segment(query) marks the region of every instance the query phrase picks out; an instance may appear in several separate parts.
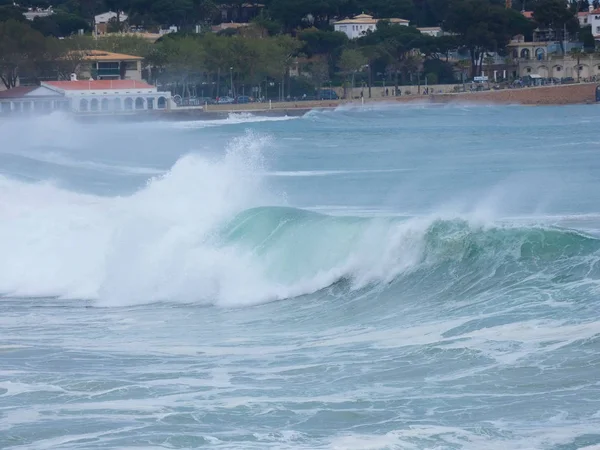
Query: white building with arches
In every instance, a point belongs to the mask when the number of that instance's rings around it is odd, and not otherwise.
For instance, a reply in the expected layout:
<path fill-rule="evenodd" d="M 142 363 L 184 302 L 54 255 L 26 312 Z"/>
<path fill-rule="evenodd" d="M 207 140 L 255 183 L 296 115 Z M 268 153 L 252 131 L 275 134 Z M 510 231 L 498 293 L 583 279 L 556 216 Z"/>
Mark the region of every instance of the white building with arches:
<path fill-rule="evenodd" d="M 131 80 L 74 80 L 70 81 L 50 81 L 41 83 L 41 86 L 63 96 L 68 101 L 70 110 L 77 113 L 87 114 L 100 113 L 131 113 L 155 110 L 166 110 L 171 109 L 171 94 L 167 92 L 158 92 L 156 87 L 141 81 Z"/>

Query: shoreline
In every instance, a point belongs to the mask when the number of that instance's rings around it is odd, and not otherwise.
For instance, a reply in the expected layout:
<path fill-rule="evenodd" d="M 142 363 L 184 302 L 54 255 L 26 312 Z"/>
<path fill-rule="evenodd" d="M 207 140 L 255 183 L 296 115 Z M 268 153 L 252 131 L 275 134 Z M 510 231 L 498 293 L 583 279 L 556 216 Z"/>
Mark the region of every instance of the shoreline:
<path fill-rule="evenodd" d="M 73 115 L 77 119 L 85 122 L 104 121 L 150 121 L 155 120 L 180 121 L 211 120 L 225 120 L 232 114 L 250 114 L 262 117 L 298 117 L 314 110 L 329 110 L 344 106 L 353 107 L 382 104 L 389 105 L 404 104 L 445 105 L 455 103 L 466 104 L 512 105 L 533 106 L 557 106 L 596 103 L 596 92 L 600 87 L 599 83 L 580 83 L 576 84 L 471 92 L 447 93 L 438 94 L 364 99 L 364 103 L 356 100 L 337 100 L 271 103 L 270 108 L 265 103 L 234 104 L 228 105 L 210 105 L 206 111 L 203 107 L 190 107 L 161 111 L 135 112 L 117 115 L 113 114 Z"/>
<path fill-rule="evenodd" d="M 239 114 L 248 113 L 263 116 L 299 116 L 313 110 L 328 109 L 334 109 L 343 106 L 357 106 L 383 104 L 408 104 L 412 103 L 431 104 L 469 103 L 529 105 L 549 106 L 556 105 L 596 104 L 596 90 L 600 85 L 596 83 L 579 83 L 574 84 L 472 92 L 444 93 L 438 94 L 375 98 L 365 98 L 363 103 L 359 100 L 341 100 L 273 103 L 271 109 L 262 103 L 256 103 L 240 105 L 209 105 L 207 110 L 199 108 L 175 109 L 164 113 L 165 116 L 176 116 L 179 120 L 192 116 L 194 120 L 200 118 L 209 120 L 226 117 L 230 114 Z"/>

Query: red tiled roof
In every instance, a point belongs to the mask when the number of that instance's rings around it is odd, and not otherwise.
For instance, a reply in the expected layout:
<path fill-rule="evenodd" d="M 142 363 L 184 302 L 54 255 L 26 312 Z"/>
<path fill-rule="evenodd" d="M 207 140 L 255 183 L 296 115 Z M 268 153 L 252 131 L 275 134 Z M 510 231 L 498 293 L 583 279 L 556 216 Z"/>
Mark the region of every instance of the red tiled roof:
<path fill-rule="evenodd" d="M 589 13 L 592 14 L 600 14 L 600 8 L 597 8 L 593 10 Z"/>
<path fill-rule="evenodd" d="M 532 19 L 533 17 L 533 11 L 523 11 L 522 13 L 525 18 Z"/>
<path fill-rule="evenodd" d="M 24 96 L 35 89 L 39 86 L 22 86 L 3 91 L 0 91 L 0 98 L 19 98 Z"/>
<path fill-rule="evenodd" d="M 587 16 L 590 13 L 588 12 L 578 12 L 578 16 L 581 17 Z"/>
<path fill-rule="evenodd" d="M 49 81 L 44 83 L 45 85 L 64 90 L 99 90 L 122 89 L 147 89 L 155 87 L 142 81 L 128 80 L 79 80 L 77 81 Z"/>

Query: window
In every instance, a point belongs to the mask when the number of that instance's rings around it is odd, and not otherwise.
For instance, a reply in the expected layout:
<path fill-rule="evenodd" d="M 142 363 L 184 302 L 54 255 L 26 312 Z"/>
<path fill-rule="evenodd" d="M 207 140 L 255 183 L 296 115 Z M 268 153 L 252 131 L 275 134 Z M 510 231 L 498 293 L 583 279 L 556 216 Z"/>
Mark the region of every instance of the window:
<path fill-rule="evenodd" d="M 596 32 L 599 33 L 600 33 L 600 26 L 597 26 L 596 28 Z"/>
<path fill-rule="evenodd" d="M 526 69 L 527 73 L 531 73 L 531 68 L 528 68 Z"/>

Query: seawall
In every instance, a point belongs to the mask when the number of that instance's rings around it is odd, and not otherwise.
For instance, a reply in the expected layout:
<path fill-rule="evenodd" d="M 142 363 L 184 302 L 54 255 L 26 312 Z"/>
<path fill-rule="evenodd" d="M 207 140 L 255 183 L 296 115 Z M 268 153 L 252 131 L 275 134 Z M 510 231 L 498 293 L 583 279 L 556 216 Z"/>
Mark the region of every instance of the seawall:
<path fill-rule="evenodd" d="M 539 105 L 559 105 L 595 103 L 596 87 L 598 83 L 582 83 L 577 84 L 536 87 L 532 88 L 510 89 L 491 91 L 472 92 L 451 94 L 437 94 L 429 96 L 430 101 L 438 103 L 458 102 L 468 102 L 506 104 Z"/>

